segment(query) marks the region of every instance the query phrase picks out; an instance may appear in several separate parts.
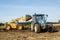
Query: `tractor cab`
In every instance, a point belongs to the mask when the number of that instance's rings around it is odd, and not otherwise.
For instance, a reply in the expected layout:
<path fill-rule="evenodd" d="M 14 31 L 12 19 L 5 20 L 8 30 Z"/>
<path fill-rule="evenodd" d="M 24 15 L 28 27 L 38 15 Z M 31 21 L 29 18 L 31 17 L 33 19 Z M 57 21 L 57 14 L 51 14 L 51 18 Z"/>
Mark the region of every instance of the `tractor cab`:
<path fill-rule="evenodd" d="M 41 14 L 34 14 L 32 18 L 32 22 L 35 23 L 45 24 L 46 23 L 47 17 L 49 15 Z"/>
<path fill-rule="evenodd" d="M 40 32 L 41 29 L 46 29 L 46 24 L 47 16 L 49 15 L 41 14 L 34 14 L 32 17 L 31 27 L 31 31 Z"/>

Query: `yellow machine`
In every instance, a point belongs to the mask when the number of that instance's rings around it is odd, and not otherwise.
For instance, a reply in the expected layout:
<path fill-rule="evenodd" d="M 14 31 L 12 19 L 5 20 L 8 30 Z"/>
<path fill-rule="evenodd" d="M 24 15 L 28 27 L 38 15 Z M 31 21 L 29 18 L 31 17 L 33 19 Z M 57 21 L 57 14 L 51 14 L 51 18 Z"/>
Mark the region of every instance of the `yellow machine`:
<path fill-rule="evenodd" d="M 19 24 L 18 20 L 28 21 L 28 20 L 32 18 L 30 15 L 25 15 L 27 16 L 22 17 L 24 16 L 14 19 L 13 19 L 10 21 L 6 23 L 5 22 L 4 29 L 8 30 L 13 29 L 23 30 L 21 29 L 23 29 L 23 25 L 21 24 Z"/>

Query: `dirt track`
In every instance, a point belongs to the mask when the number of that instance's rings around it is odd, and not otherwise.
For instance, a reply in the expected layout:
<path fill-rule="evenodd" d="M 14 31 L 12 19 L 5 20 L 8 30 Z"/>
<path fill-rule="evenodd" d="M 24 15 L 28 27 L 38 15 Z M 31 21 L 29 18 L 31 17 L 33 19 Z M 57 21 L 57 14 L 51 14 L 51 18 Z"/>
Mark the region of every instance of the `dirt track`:
<path fill-rule="evenodd" d="M 0 32 L 0 40 L 60 40 L 60 32 L 49 33 L 49 32 L 42 33 L 38 33 L 32 32 L 28 30 L 24 30 L 20 31 L 16 30 L 12 30 L 7 32 L 6 31 L 4 32 Z"/>

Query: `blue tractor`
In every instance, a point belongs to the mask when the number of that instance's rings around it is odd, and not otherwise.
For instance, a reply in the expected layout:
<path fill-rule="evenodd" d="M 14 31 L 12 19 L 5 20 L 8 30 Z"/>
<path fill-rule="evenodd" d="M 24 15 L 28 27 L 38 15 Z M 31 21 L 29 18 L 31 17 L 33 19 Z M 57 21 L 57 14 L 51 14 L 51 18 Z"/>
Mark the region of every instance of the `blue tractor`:
<path fill-rule="evenodd" d="M 42 14 L 34 14 L 32 17 L 31 27 L 31 31 L 35 31 L 37 33 L 42 31 L 43 30 L 52 31 L 52 25 L 48 24 L 47 24 L 46 20 L 47 20 L 48 15 Z"/>

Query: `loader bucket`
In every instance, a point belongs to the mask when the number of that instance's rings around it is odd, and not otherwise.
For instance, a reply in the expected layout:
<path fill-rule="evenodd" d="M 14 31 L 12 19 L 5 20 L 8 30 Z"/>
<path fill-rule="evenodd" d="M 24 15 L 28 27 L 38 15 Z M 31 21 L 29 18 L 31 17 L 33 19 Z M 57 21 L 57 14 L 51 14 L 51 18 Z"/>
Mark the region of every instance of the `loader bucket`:
<path fill-rule="evenodd" d="M 33 18 L 29 15 L 26 15 L 26 21 L 28 21 Z"/>

